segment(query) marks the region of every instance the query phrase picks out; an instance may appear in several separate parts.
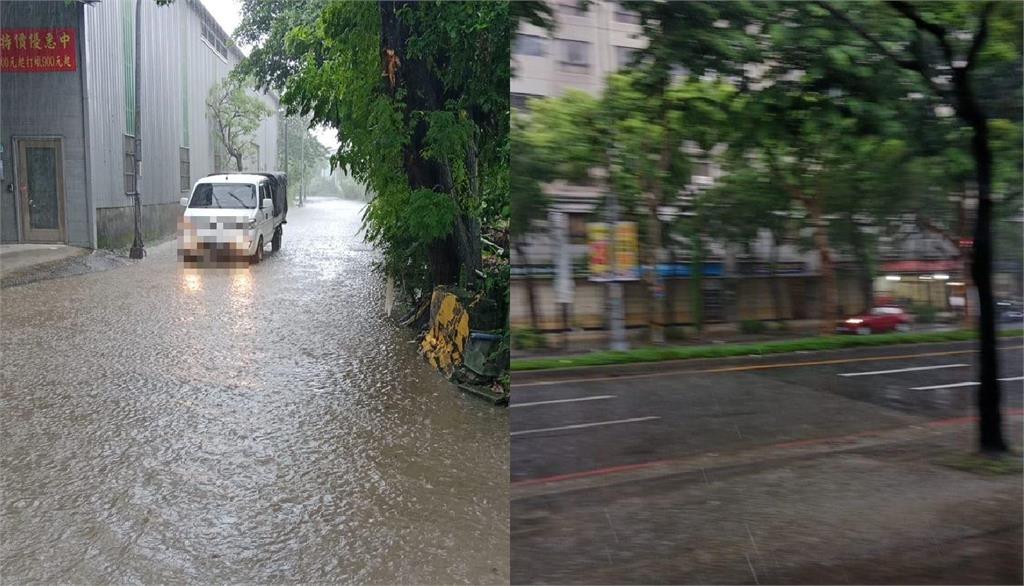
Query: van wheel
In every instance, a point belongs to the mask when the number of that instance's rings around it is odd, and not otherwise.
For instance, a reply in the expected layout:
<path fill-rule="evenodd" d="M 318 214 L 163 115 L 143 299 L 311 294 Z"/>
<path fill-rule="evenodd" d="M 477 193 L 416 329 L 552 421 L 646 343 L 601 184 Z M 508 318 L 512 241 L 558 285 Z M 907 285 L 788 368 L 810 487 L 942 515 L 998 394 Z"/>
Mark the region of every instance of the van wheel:
<path fill-rule="evenodd" d="M 250 263 L 254 265 L 258 264 L 262 261 L 264 252 L 264 243 L 261 235 L 259 239 L 256 250 L 250 258 Z"/>
<path fill-rule="evenodd" d="M 275 231 L 272 240 L 272 251 L 276 252 L 280 250 L 282 243 L 283 229 L 279 226 Z"/>
<path fill-rule="evenodd" d="M 868 327 L 861 327 L 857 329 L 857 334 L 860 335 L 870 335 L 872 332 L 870 328 Z"/>

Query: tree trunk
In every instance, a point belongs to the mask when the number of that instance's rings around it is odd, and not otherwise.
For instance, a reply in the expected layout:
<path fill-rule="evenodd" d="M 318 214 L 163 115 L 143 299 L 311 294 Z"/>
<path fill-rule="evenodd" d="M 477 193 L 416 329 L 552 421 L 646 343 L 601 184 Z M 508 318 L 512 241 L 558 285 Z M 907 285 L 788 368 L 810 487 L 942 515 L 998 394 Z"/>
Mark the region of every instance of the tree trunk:
<path fill-rule="evenodd" d="M 821 316 L 820 333 L 825 334 L 831 333 L 838 318 L 838 295 L 836 283 L 835 269 L 830 250 L 826 224 L 818 201 L 813 197 L 800 197 L 807 209 L 814 228 L 814 243 L 820 257 L 820 274 L 822 286 L 821 303 Z"/>
<path fill-rule="evenodd" d="M 243 158 L 241 153 L 235 153 L 231 155 L 235 159 L 236 165 L 236 170 L 240 173 L 243 169 Z"/>
<path fill-rule="evenodd" d="M 778 253 L 778 248 L 775 237 L 774 230 L 771 234 L 772 241 L 770 250 L 769 265 L 769 277 L 773 308 L 773 313 L 775 321 L 780 321 L 785 318 L 782 313 L 781 288 L 777 273 Z"/>
<path fill-rule="evenodd" d="M 418 10 L 415 2 L 380 0 L 381 26 L 381 53 L 382 81 L 391 95 L 395 96 L 400 85 L 406 90 L 402 99 L 403 115 L 412 128 L 409 139 L 403 150 L 403 165 L 410 189 L 427 189 L 442 192 L 454 197 L 451 176 L 446 165 L 423 157 L 422 153 L 426 145 L 427 123 L 421 113 L 441 110 L 449 96 L 444 96 L 444 86 L 435 69 L 421 59 L 409 57 L 406 52 L 410 31 L 407 24 L 397 15 L 400 9 Z M 460 211 L 448 236 L 429 245 L 427 255 L 435 285 L 473 284 L 482 265 L 479 221 Z"/>
<path fill-rule="evenodd" d="M 529 308 L 531 329 L 535 332 L 540 331 L 539 322 L 539 317 L 537 311 L 534 285 L 527 255 L 521 242 L 517 241 L 514 245 L 517 253 L 522 260 L 522 264 L 526 267 L 526 273 L 524 277 L 524 282 L 526 288 Z"/>
<path fill-rule="evenodd" d="M 870 311 L 874 304 L 874 297 L 873 293 L 874 279 L 872 272 L 870 254 L 863 235 L 852 217 L 848 213 L 847 218 L 849 225 L 851 242 L 857 262 L 858 283 L 860 288 L 864 312 Z"/>
<path fill-rule="evenodd" d="M 992 212 L 991 189 L 992 155 L 989 144 L 987 119 L 981 110 L 971 89 L 966 71 L 961 68 L 954 68 L 954 86 L 957 98 L 957 111 L 959 116 L 971 125 L 973 131 L 971 148 L 976 168 L 978 196 L 971 268 L 971 276 L 977 289 L 979 317 L 980 352 L 979 386 L 976 398 L 979 415 L 979 446 L 981 451 L 987 453 L 1003 453 L 1008 449 L 1003 437 L 1000 406 L 1001 398 L 998 376 L 994 306 L 991 278 L 992 252 L 991 216 Z"/>
<path fill-rule="evenodd" d="M 695 232 L 692 238 L 691 269 L 691 274 L 690 278 L 691 286 L 691 300 L 693 315 L 693 322 L 698 333 L 703 332 L 704 311 L 702 283 L 703 275 L 703 243 L 699 232 Z"/>
<path fill-rule="evenodd" d="M 652 270 L 648 276 L 648 289 L 651 296 L 649 313 L 649 320 L 650 342 L 655 345 L 664 343 L 665 306 L 664 291 L 659 289 L 658 261 L 661 248 L 661 226 L 657 214 L 659 200 L 656 194 L 652 193 L 648 195 L 648 237 L 649 245 L 648 261 Z"/>

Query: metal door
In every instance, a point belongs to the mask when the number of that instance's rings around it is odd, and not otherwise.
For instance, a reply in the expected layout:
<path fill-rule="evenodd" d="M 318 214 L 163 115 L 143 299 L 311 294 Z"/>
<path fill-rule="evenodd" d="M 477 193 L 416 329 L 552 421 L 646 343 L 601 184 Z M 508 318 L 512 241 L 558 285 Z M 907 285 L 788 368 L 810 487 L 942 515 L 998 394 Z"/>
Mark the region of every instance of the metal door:
<path fill-rule="evenodd" d="M 60 139 L 16 139 L 16 145 L 18 160 L 18 186 L 22 232 L 23 240 L 29 242 L 66 242 L 64 215 L 65 200 L 62 153 L 62 143 Z"/>

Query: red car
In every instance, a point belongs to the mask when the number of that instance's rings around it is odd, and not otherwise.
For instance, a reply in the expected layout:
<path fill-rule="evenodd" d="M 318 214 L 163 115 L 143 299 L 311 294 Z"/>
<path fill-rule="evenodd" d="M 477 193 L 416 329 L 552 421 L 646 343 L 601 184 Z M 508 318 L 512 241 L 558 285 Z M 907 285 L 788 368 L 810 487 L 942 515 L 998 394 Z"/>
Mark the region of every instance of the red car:
<path fill-rule="evenodd" d="M 891 331 L 906 331 L 910 329 L 911 318 L 902 308 L 891 306 L 873 307 L 869 312 L 846 319 L 838 323 L 836 329 L 836 333 L 849 333 L 863 335 Z"/>

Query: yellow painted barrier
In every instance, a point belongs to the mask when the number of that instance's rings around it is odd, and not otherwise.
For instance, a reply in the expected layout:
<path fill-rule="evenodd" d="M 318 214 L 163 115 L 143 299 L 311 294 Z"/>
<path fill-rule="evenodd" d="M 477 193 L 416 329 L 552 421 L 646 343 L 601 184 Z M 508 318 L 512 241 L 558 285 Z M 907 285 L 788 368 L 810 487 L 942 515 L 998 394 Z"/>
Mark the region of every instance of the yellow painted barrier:
<path fill-rule="evenodd" d="M 428 329 L 421 343 L 421 353 L 432 366 L 450 377 L 455 367 L 462 364 L 467 341 L 470 333 L 469 316 L 454 294 L 439 288 L 432 293 L 430 316 Z"/>

